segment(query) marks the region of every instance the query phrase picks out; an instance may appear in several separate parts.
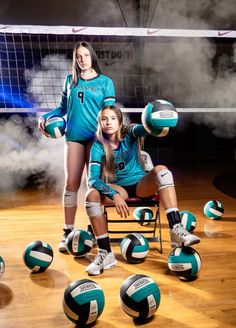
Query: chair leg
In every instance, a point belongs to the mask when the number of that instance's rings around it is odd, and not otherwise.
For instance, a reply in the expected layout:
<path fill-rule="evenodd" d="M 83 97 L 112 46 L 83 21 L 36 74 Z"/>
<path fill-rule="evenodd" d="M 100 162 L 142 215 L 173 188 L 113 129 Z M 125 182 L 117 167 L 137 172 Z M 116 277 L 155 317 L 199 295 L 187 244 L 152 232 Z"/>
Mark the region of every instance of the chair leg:
<path fill-rule="evenodd" d="M 156 212 L 156 222 L 158 222 L 158 226 L 159 238 L 159 243 L 160 247 L 159 252 L 161 253 L 163 252 L 162 243 L 162 232 L 161 225 L 160 210 L 160 206 L 159 206 Z"/>
<path fill-rule="evenodd" d="M 159 242 L 159 247 L 158 249 L 159 253 L 162 253 L 162 233 L 161 229 L 160 210 L 159 204 L 158 202 L 155 206 L 155 213 L 154 226 L 153 230 L 149 232 L 152 233 L 152 237 L 147 237 L 148 241 L 157 242 Z M 126 230 L 121 231 L 115 230 L 114 231 L 109 229 L 109 224 L 117 222 L 122 222 L 124 221 L 120 219 L 118 220 L 114 220 L 114 222 L 108 218 L 108 214 L 106 206 L 104 206 L 104 215 L 107 221 L 107 226 L 109 235 L 112 234 L 129 233 L 136 232 L 133 230 Z M 119 242 L 123 239 L 122 238 L 118 238 L 110 237 L 110 241 L 113 242 Z M 136 223 L 135 220 L 125 220 L 126 223 Z M 158 236 L 156 236 L 156 229 L 158 229 Z M 142 233 L 142 231 L 137 231 L 138 233 Z M 145 233 L 149 233 L 147 232 L 145 231 Z M 143 206 L 145 205 L 144 203 Z"/>

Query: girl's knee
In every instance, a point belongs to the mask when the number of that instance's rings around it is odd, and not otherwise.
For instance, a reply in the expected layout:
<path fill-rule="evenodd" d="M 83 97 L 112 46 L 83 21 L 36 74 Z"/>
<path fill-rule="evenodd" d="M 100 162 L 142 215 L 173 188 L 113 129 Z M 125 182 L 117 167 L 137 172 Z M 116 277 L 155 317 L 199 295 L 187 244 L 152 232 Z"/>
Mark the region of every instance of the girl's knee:
<path fill-rule="evenodd" d="M 101 199 L 100 194 L 97 190 L 92 188 L 93 189 L 89 189 L 86 194 L 85 199 L 86 202 L 101 202 Z"/>
<path fill-rule="evenodd" d="M 65 182 L 65 189 L 72 191 L 76 191 L 77 192 L 79 190 L 80 186 L 80 181 L 76 181 L 72 179 L 67 179 Z"/>
<path fill-rule="evenodd" d="M 162 165 L 158 165 L 153 168 L 153 169 L 155 173 L 158 173 L 163 170 L 168 170 L 168 168 L 166 166 Z"/>

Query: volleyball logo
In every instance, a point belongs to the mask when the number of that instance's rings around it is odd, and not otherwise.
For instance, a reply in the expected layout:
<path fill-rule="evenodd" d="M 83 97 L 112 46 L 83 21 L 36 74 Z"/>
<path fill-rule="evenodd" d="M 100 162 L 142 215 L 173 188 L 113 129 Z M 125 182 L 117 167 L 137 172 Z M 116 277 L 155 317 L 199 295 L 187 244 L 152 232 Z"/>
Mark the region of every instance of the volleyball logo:
<path fill-rule="evenodd" d="M 121 307 L 125 313 L 134 318 L 146 319 L 152 317 L 158 308 L 160 304 L 161 295 L 160 290 L 158 286 L 155 281 L 148 276 L 141 274 L 137 274 L 128 277 L 122 284 L 120 288 L 120 299 Z"/>
<path fill-rule="evenodd" d="M 181 279 L 184 280 L 189 281 L 193 280 L 197 278 L 197 275 L 201 268 L 201 259 L 199 253 L 194 249 L 190 247 L 177 247 L 170 252 L 168 259 L 168 266 L 171 272 L 176 275 Z"/>
<path fill-rule="evenodd" d="M 142 113 L 141 119 L 143 125 L 147 132 L 152 135 L 161 137 L 167 135 L 169 131 L 169 127 L 176 127 L 178 120 L 178 114 L 173 104 L 167 101 L 163 100 L 155 100 L 155 101 L 147 104 Z"/>

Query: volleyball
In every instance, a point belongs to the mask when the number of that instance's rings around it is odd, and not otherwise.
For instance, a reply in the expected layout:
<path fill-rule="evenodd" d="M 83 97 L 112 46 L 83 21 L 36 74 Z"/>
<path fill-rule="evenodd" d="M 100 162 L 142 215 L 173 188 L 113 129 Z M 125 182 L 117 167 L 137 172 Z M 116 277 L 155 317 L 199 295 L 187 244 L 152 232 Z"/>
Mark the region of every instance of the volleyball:
<path fill-rule="evenodd" d="M 45 131 L 49 134 L 51 138 L 60 138 L 65 134 L 66 128 L 66 123 L 65 119 L 61 116 L 51 116 L 47 118 L 45 122 Z"/>
<path fill-rule="evenodd" d="M 171 251 L 168 257 L 168 266 L 171 272 L 176 275 L 182 280 L 190 281 L 196 279 L 199 272 L 201 268 L 201 259 L 199 253 L 194 249 L 190 247 L 177 247 Z"/>
<path fill-rule="evenodd" d="M 165 136 L 169 131 L 169 127 L 174 127 L 177 125 L 178 119 L 178 114 L 175 108 L 171 103 L 164 100 L 155 100 L 155 101 L 147 104 L 142 113 L 141 120 L 144 127 L 149 134 L 156 136 Z"/>
<path fill-rule="evenodd" d="M 79 326 L 82 326 L 90 324 L 96 321 L 101 314 L 104 308 L 105 300 L 104 293 L 100 286 L 95 282 L 89 279 L 80 279 L 70 283 L 66 288 L 64 292 L 63 304 L 63 308 L 64 312 L 68 319 Z"/>
<path fill-rule="evenodd" d="M 220 219 L 222 216 L 224 212 L 224 208 L 221 202 L 220 202 L 216 200 L 211 200 L 207 202 L 204 207 L 204 214 L 210 219 Z"/>
<path fill-rule="evenodd" d="M 137 274 L 128 277 L 122 284 L 120 288 L 120 299 L 121 307 L 125 313 L 134 318 L 146 319 L 154 315 L 160 304 L 161 295 L 160 290 L 158 286 L 155 281 L 148 276 L 141 274 Z"/>
<path fill-rule="evenodd" d="M 124 237 L 121 242 L 120 247 L 121 253 L 125 260 L 130 263 L 139 263 L 143 261 L 145 261 L 144 260 L 148 254 L 149 250 L 149 246 L 148 241 L 145 237 L 140 234 L 136 233 L 131 233 Z"/>
<path fill-rule="evenodd" d="M 150 219 L 151 221 L 153 218 L 153 212 L 151 208 L 149 207 L 136 207 L 134 210 L 133 215 L 134 219 L 138 221 L 142 226 L 151 224 L 150 223 Z"/>
<path fill-rule="evenodd" d="M 0 255 L 0 279 L 2 277 L 5 271 L 5 264 L 3 259 Z"/>
<path fill-rule="evenodd" d="M 41 241 L 34 241 L 29 244 L 26 247 L 24 251 L 23 258 L 25 265 L 34 272 L 42 272 L 46 270 L 52 262 L 53 258 L 53 251 L 51 247 L 48 243 Z"/>
<path fill-rule="evenodd" d="M 91 237 L 89 233 L 87 231 L 80 229 L 76 229 L 78 230 L 74 230 L 67 236 L 66 241 L 66 245 L 68 252 L 72 255 L 76 257 L 82 257 L 89 253 L 93 246 L 93 242 Z"/>
<path fill-rule="evenodd" d="M 192 232 L 195 229 L 196 225 L 196 217 L 189 211 L 182 211 L 180 212 L 179 213 L 181 218 L 181 222 L 184 227 L 188 232 Z"/>

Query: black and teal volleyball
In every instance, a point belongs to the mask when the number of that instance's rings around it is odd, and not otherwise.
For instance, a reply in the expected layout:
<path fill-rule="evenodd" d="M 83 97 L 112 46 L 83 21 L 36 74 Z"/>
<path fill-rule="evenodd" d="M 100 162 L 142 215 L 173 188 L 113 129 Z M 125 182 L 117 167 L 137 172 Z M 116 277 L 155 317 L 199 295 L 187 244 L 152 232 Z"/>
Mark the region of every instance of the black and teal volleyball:
<path fill-rule="evenodd" d="M 138 233 L 130 233 L 123 238 L 120 245 L 120 250 L 122 255 L 127 262 L 132 263 L 139 263 L 143 261 L 145 261 L 144 260 L 148 254 L 149 250 L 149 244 L 147 238 L 146 238 L 142 235 Z"/>
<path fill-rule="evenodd" d="M 101 287 L 95 282 L 89 279 L 80 279 L 70 283 L 66 288 L 64 292 L 63 305 L 64 312 L 68 319 L 74 323 L 78 325 L 78 327 L 86 325 L 91 324 L 96 321 L 101 314 L 104 308 L 105 300 L 104 293 Z"/>
<path fill-rule="evenodd" d="M 5 263 L 2 257 L 0 255 L 0 279 L 2 277 L 5 271 Z"/>
<path fill-rule="evenodd" d="M 53 116 L 55 115 L 48 117 L 45 122 L 45 131 L 49 134 L 51 138 L 60 138 L 65 134 L 66 128 L 66 123 L 65 119 L 61 116 Z"/>
<path fill-rule="evenodd" d="M 144 109 L 141 117 L 142 123 L 147 132 L 155 136 L 165 136 L 169 132 L 169 128 L 177 126 L 178 118 L 178 114 L 174 105 L 167 101 L 163 100 L 156 100 L 148 104 Z"/>
<path fill-rule="evenodd" d="M 122 284 L 120 288 L 120 300 L 121 306 L 124 312 L 130 316 L 134 318 L 145 319 L 152 317 L 158 308 L 160 304 L 161 297 L 160 290 L 156 282 L 148 276 L 141 274 L 137 274 L 128 277 Z"/>
<path fill-rule="evenodd" d="M 34 272 L 42 272 L 46 270 L 50 265 L 52 263 L 53 257 L 53 250 L 51 246 L 47 243 L 43 241 L 34 241 L 27 245 L 24 251 L 23 258 L 25 265 Z"/>
<path fill-rule="evenodd" d="M 211 200 L 207 202 L 204 207 L 204 214 L 205 214 L 207 218 L 212 219 L 220 219 L 222 216 L 224 212 L 224 208 L 222 204 L 222 203 L 217 200 Z"/>
<path fill-rule="evenodd" d="M 191 247 L 177 247 L 170 252 L 168 259 L 168 266 L 171 272 L 177 276 L 182 280 L 190 281 L 196 279 L 199 272 L 201 268 L 202 263 L 201 258 L 199 254 L 196 250 Z"/>
<path fill-rule="evenodd" d="M 179 213 L 181 218 L 181 222 L 184 227 L 187 231 L 192 232 L 196 227 L 196 218 L 192 212 L 188 211 L 180 211 Z"/>
<path fill-rule="evenodd" d="M 133 215 L 134 219 L 138 221 L 141 225 L 149 225 L 151 220 L 153 219 L 153 210 L 149 207 L 136 207 L 134 210 Z"/>
<path fill-rule="evenodd" d="M 80 229 L 76 229 L 71 232 L 67 237 L 66 241 L 66 245 L 68 252 L 76 257 L 82 257 L 89 253 L 93 246 L 93 242 L 91 237 L 89 233 L 87 231 Z"/>

